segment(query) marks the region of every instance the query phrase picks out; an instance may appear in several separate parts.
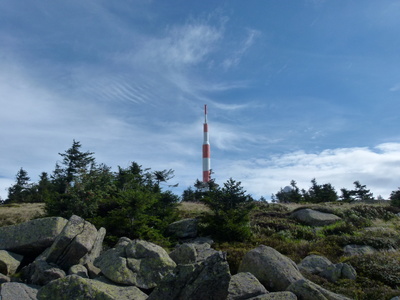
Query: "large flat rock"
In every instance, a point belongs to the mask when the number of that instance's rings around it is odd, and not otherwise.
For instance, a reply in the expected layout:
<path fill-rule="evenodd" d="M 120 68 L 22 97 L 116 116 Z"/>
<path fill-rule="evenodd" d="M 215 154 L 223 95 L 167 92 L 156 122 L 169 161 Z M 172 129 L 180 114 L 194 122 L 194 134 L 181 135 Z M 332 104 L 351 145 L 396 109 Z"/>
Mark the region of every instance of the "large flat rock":
<path fill-rule="evenodd" d="M 0 227 L 0 250 L 5 250 L 24 255 L 37 255 L 44 251 L 46 248 L 50 247 L 56 238 L 61 232 L 67 223 L 66 219 L 59 217 L 49 217 L 47 218 L 36 219 L 21 224 L 2 227 Z"/>
<path fill-rule="evenodd" d="M 139 300 L 143 300 L 147 299 L 147 295 L 135 286 L 119 286 L 111 284 L 105 281 L 88 279 L 82 278 L 76 275 L 71 275 L 64 278 L 52 281 L 52 282 L 40 289 L 39 293 L 37 295 L 37 300 L 73 299 L 108 300 L 128 300 L 132 299 Z"/>
<path fill-rule="evenodd" d="M 322 212 L 311 209 L 301 209 L 296 211 L 291 214 L 291 217 L 307 225 L 312 226 L 324 226 L 332 224 L 337 222 L 341 220 L 341 218 L 333 214 L 327 213 Z"/>
<path fill-rule="evenodd" d="M 0 292 L 0 299 L 5 300 L 36 300 L 37 298 L 37 294 L 40 287 L 39 286 L 29 285 L 22 283 L 13 282 L 10 282 L 2 284 Z"/>

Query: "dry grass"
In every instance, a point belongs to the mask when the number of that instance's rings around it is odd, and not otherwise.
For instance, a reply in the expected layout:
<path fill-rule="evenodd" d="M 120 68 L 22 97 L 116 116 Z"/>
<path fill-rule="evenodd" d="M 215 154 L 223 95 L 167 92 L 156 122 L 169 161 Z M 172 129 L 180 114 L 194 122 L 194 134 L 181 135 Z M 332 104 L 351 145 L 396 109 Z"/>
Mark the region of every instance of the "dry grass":
<path fill-rule="evenodd" d="M 44 203 L 27 203 L 23 204 L 14 204 L 0 205 L 0 226 L 12 225 L 24 222 L 44 215 Z"/>
<path fill-rule="evenodd" d="M 205 204 L 196 202 L 181 202 L 178 207 L 179 213 L 182 218 L 192 218 L 197 217 L 201 215 L 206 212 L 209 212 L 210 210 Z"/>

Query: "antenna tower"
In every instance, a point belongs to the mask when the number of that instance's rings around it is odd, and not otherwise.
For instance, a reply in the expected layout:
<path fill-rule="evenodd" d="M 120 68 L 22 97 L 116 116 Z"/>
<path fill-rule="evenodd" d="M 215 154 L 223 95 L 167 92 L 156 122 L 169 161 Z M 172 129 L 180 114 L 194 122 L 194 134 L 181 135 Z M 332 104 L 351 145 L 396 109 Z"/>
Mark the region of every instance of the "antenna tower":
<path fill-rule="evenodd" d="M 203 128 L 203 138 L 204 136 L 203 143 L 202 151 L 203 157 L 203 181 L 204 183 L 208 183 L 210 181 L 211 177 L 210 156 L 210 147 L 208 130 L 207 115 L 207 105 L 204 105 L 204 112 L 205 118 Z"/>

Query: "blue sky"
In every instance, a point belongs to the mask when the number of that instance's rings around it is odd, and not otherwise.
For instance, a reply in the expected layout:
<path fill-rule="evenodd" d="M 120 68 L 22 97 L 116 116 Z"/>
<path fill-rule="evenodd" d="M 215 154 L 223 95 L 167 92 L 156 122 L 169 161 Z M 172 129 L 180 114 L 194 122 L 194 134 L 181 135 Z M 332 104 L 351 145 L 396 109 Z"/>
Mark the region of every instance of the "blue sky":
<path fill-rule="evenodd" d="M 331 183 L 339 193 L 341 187 L 351 188 L 357 179 L 375 194 L 385 198 L 400 186 L 400 136 L 398 132 L 400 103 L 400 2 L 393 0 L 316 0 L 190 1 L 184 0 L 56 1 L 52 0 L 30 1 L 1 0 L 0 8 L 0 197 L 5 198 L 18 170 L 23 167 L 34 182 L 42 171 L 51 173 L 62 152 L 71 147 L 73 139 L 81 142 L 83 150 L 95 152 L 96 161 L 114 167 L 126 167 L 133 161 L 156 170 L 174 168 L 175 176 L 171 183 L 180 183 L 173 191 L 178 194 L 202 176 L 201 148 L 202 138 L 203 106 L 208 104 L 212 167 L 217 182 L 221 184 L 230 177 L 241 182 L 246 190 L 257 198 L 263 196 L 267 198 L 294 179 L 300 188 L 308 189 L 311 179 L 316 178 L 318 183 Z"/>

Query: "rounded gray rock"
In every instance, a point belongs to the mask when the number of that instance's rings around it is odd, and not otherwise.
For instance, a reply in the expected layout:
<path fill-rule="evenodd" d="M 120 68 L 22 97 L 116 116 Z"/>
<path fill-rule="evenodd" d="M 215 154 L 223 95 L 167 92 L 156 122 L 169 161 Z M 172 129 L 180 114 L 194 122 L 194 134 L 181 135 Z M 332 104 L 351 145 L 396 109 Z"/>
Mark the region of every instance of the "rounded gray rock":
<path fill-rule="evenodd" d="M 303 276 L 300 272 L 296 264 L 292 260 L 270 247 L 262 245 L 246 253 L 239 268 L 239 272 L 250 272 L 270 291 L 285 291 L 288 286 L 294 282 L 303 278 Z"/>
<path fill-rule="evenodd" d="M 291 217 L 307 225 L 312 226 L 324 226 L 332 224 L 337 222 L 341 220 L 341 218 L 333 214 L 327 213 L 322 212 L 311 209 L 301 209 L 296 211 L 291 214 Z"/>

